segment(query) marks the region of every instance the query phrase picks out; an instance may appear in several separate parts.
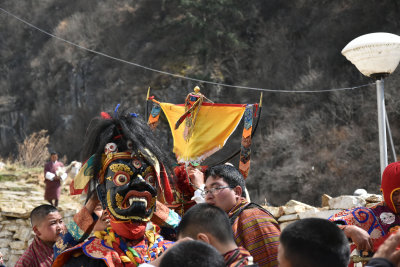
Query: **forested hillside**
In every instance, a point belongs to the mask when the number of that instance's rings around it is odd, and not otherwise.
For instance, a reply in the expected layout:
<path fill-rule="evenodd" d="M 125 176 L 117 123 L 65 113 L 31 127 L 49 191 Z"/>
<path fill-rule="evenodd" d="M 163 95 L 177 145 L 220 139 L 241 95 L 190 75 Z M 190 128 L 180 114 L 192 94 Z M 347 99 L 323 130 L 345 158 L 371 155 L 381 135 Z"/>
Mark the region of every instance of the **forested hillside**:
<path fill-rule="evenodd" d="M 154 69 L 198 79 L 233 85 L 279 90 L 319 90 L 350 87 L 372 83 L 371 79 L 363 76 L 340 52 L 348 42 L 361 35 L 374 32 L 389 32 L 400 36 L 400 5 L 399 1 L 323 0 L 202 0 L 45 0 L 0 0 L 0 7 L 58 37 L 95 51 Z M 7 13 L 0 11 L 0 110 L 1 118 L 0 137 L 1 157 L 15 156 L 17 142 L 21 142 L 27 135 L 42 129 L 48 130 L 52 147 L 71 160 L 78 159 L 86 128 L 91 118 L 102 110 L 111 110 L 120 103 L 143 116 L 148 86 L 157 99 L 168 102 L 181 103 L 194 86 L 199 85 L 202 93 L 214 102 L 235 103 L 259 103 L 260 91 L 226 87 L 191 81 L 148 70 L 81 49 L 29 26 Z M 252 167 L 247 182 L 252 198 L 261 203 L 265 200 L 278 206 L 292 198 L 312 204 L 319 204 L 321 193 L 332 195 L 351 194 L 357 187 L 378 193 L 380 181 L 379 152 L 375 84 L 363 88 L 315 93 L 264 92 L 262 114 L 252 146 Z M 396 149 L 400 152 L 400 69 L 385 80 L 386 106 Z M 229 140 L 227 147 L 206 162 L 212 164 L 232 153 L 240 147 L 240 132 Z M 172 140 L 164 120 L 158 128 L 164 148 L 171 150 Z M 237 165 L 238 157 L 231 161 Z"/>

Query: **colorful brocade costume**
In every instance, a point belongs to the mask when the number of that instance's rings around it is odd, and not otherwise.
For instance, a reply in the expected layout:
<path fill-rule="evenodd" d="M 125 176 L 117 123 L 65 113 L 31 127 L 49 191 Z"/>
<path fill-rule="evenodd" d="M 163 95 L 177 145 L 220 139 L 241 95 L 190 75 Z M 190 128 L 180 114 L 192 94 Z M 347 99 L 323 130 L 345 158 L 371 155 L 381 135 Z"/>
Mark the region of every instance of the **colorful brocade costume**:
<path fill-rule="evenodd" d="M 55 259 L 53 266 L 76 266 L 76 264 L 89 263 L 93 264 L 94 266 L 98 265 L 103 266 L 99 261 L 104 263 L 104 266 L 113 266 L 117 267 L 122 266 L 136 266 L 142 263 L 148 263 L 154 260 L 166 250 L 174 242 L 166 241 L 158 234 L 150 231 L 139 241 L 125 243 L 118 235 L 107 229 L 107 230 L 96 235 L 96 237 L 92 237 L 87 241 L 80 244 L 72 248 L 66 250 Z M 129 256 L 121 256 L 121 253 L 118 253 L 119 247 Z M 78 259 L 84 254 L 84 258 Z"/>
<path fill-rule="evenodd" d="M 270 267 L 274 266 L 278 266 L 277 256 L 279 243 L 280 230 L 279 225 L 275 219 L 268 212 L 257 207 L 245 208 L 250 204 L 243 197 L 240 202 L 227 214 L 231 220 L 235 215 L 233 222 L 231 221 L 233 231 L 236 244 L 248 250 L 253 257 L 255 263 L 256 263 L 260 266 L 266 266 Z"/>
<path fill-rule="evenodd" d="M 58 258 L 53 266 L 63 266 L 68 259 L 73 255 L 80 256 L 82 252 L 94 259 L 104 260 L 105 266 L 110 266 L 111 261 L 116 267 L 115 261 L 120 262 L 119 257 L 115 257 L 116 252 L 112 249 L 112 244 L 107 246 L 107 240 L 112 240 L 108 237 L 110 229 L 100 232 L 94 232 L 95 236 L 84 242 L 84 241 L 90 234 L 98 218 L 95 214 L 90 214 L 84 206 L 78 213 L 74 215 L 73 220 L 66 225 L 68 231 L 58 240 L 54 246 L 54 259 Z M 138 253 L 137 263 L 148 262 L 155 259 L 163 251 L 173 243 L 165 240 L 154 230 L 145 231 L 146 240 L 144 239 L 138 244 L 132 248 Z M 180 221 L 180 217 L 174 212 L 170 210 L 160 203 L 157 203 L 157 210 L 152 218 L 162 226 L 172 228 L 176 228 Z M 75 264 L 80 259 L 76 259 L 70 264 Z M 150 243 L 151 247 L 149 248 L 149 240 L 153 240 Z M 62 252 L 63 256 L 57 258 Z M 100 240 L 94 240 L 96 236 Z M 103 257 L 99 258 L 100 254 Z"/>
<path fill-rule="evenodd" d="M 340 225 L 354 225 L 359 227 L 367 231 L 371 238 L 374 245 L 374 252 L 377 248 L 384 240 L 386 235 L 391 232 L 396 231 L 400 228 L 400 216 L 392 212 L 392 210 L 383 202 L 382 202 L 370 208 L 362 207 L 355 208 L 350 210 L 346 210 L 338 213 L 330 217 L 329 220 L 334 222 Z"/>
<path fill-rule="evenodd" d="M 69 225 L 69 230 L 62 242 L 56 244 L 58 255 L 52 266 L 134 266 L 154 260 L 170 246 L 173 242 L 165 241 L 151 221 L 161 226 L 175 227 L 180 218 L 163 204 L 170 204 L 174 201 L 174 197 L 169 180 L 168 166 L 163 164 L 169 160 L 161 149 L 146 123 L 139 118 L 137 114 L 118 110 L 119 104 L 113 114 L 102 112 L 101 116 L 92 120 L 84 144 L 83 155 L 87 160 L 71 184 L 71 194 L 79 194 L 83 191 L 87 191 L 89 196 L 96 194 L 109 219 L 110 227 L 103 231 L 95 232 L 95 236 L 73 247 L 74 242 L 80 242 L 87 237 L 93 227 L 95 219 L 91 214 L 78 214 L 74 217 L 75 224 Z"/>

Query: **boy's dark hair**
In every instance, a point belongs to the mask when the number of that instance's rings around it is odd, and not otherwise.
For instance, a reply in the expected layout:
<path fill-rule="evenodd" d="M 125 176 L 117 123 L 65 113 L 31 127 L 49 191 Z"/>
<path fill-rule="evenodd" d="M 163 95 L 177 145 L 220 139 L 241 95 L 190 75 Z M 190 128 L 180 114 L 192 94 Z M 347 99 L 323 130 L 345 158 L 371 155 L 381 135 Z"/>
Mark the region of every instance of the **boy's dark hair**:
<path fill-rule="evenodd" d="M 44 204 L 37 207 L 36 207 L 32 210 L 30 215 L 31 225 L 34 226 L 39 223 L 50 213 L 54 212 L 58 212 L 57 208 L 56 208 L 53 206 L 48 204 Z"/>
<path fill-rule="evenodd" d="M 178 233 L 178 236 L 185 237 L 190 237 L 197 240 L 197 233 L 209 233 L 221 243 L 226 244 L 230 242 L 234 242 L 232 229 L 227 214 L 221 209 L 215 206 L 210 205 L 206 203 L 202 203 L 194 206 L 189 209 L 184 215 L 177 229 Z"/>
<path fill-rule="evenodd" d="M 287 226 L 282 232 L 280 238 L 280 243 L 284 250 L 284 257 L 293 265 L 300 267 L 317 267 L 321 266 L 330 267 L 345 267 L 348 265 L 350 252 L 348 240 L 342 231 L 333 223 L 327 220 L 318 218 L 307 218 L 295 222 Z"/>
<path fill-rule="evenodd" d="M 204 242 L 199 241 L 195 240 L 191 240 L 178 243 L 164 252 L 165 254 L 161 260 L 160 267 L 174 267 L 178 266 L 193 267 L 226 267 L 223 256 L 212 246 Z"/>
<path fill-rule="evenodd" d="M 216 178 L 217 176 L 222 178 L 231 188 L 234 188 L 239 185 L 242 189 L 242 197 L 246 197 L 245 188 L 245 183 L 243 175 L 233 166 L 226 164 L 220 164 L 222 165 L 218 165 L 208 168 L 205 173 L 205 182 L 211 175 L 211 177 Z"/>

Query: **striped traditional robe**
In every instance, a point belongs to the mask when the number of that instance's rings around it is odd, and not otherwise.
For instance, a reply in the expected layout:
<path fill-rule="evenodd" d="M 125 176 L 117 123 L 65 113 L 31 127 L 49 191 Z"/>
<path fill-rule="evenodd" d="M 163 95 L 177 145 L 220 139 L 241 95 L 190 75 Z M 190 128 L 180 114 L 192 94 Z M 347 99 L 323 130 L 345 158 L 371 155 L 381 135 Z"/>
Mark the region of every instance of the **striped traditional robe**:
<path fill-rule="evenodd" d="M 53 248 L 48 246 L 35 235 L 33 242 L 19 259 L 15 265 L 15 267 L 51 267 L 53 260 Z"/>
<path fill-rule="evenodd" d="M 253 259 L 249 252 L 245 249 L 242 247 L 237 247 L 237 248 L 228 252 L 224 254 L 223 253 L 225 263 L 227 267 L 241 267 L 254 264 L 253 263 Z"/>
<path fill-rule="evenodd" d="M 279 225 L 273 217 L 266 212 L 259 208 L 249 208 L 243 210 L 233 223 L 232 228 L 237 245 L 243 247 L 248 250 L 253 257 L 255 262 L 261 267 L 266 266 L 270 267 L 274 266 L 278 266 L 278 262 L 277 258 L 280 232 Z M 243 198 L 231 209 L 227 216 L 231 217 L 241 208 L 249 203 Z"/>

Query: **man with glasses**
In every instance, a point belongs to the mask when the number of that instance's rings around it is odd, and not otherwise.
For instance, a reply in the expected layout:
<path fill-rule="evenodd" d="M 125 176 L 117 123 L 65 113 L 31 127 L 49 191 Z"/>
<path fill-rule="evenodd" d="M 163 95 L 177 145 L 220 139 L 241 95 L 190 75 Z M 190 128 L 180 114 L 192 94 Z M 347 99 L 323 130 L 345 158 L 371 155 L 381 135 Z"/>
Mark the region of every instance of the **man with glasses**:
<path fill-rule="evenodd" d="M 278 223 L 269 212 L 258 205 L 254 203 L 249 203 L 245 198 L 245 184 L 244 179 L 240 172 L 234 167 L 229 165 L 218 165 L 207 169 L 205 176 L 205 188 L 202 194 L 208 204 L 214 205 L 224 210 L 229 216 L 235 240 L 238 246 L 246 248 L 254 258 L 254 262 L 261 266 L 278 266 L 277 255 L 279 242 L 280 230 Z"/>

